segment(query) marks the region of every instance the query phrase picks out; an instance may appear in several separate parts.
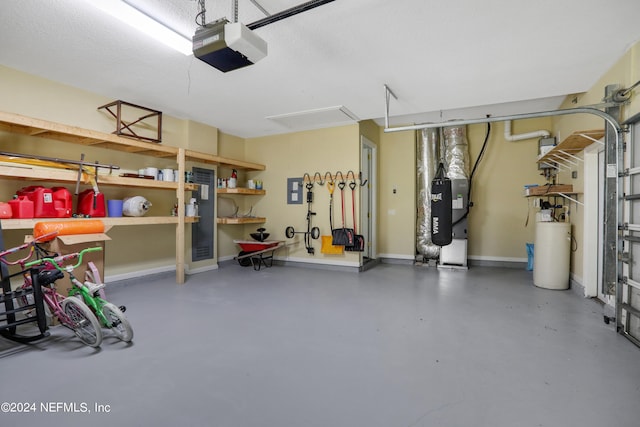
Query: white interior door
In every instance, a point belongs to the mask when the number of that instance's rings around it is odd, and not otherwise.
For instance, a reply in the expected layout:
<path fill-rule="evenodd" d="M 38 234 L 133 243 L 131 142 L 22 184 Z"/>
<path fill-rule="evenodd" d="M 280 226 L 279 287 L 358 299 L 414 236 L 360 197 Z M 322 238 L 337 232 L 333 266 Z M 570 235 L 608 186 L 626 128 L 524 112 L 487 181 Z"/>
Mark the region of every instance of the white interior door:
<path fill-rule="evenodd" d="M 365 240 L 365 249 L 363 253 L 364 260 L 376 258 L 376 235 L 375 231 L 376 217 L 376 200 L 375 196 L 376 180 L 376 148 L 375 144 L 363 136 L 361 139 L 361 165 L 362 181 L 367 180 L 366 184 L 360 187 L 360 206 L 359 221 L 360 225 L 359 234 L 362 234 Z"/>

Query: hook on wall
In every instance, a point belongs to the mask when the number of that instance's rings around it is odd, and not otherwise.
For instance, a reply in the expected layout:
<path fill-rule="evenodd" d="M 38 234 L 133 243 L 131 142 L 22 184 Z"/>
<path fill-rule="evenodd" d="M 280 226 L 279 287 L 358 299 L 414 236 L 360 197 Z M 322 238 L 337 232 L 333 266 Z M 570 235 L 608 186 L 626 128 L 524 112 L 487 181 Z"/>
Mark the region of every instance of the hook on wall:
<path fill-rule="evenodd" d="M 322 176 L 319 172 L 315 172 L 313 178 L 313 180 L 321 186 L 325 184 L 325 180 L 324 182 Z"/>
<path fill-rule="evenodd" d="M 359 172 L 357 179 L 354 170 L 348 170 L 345 175 L 342 171 L 338 171 L 333 175 L 330 171 L 325 172 L 324 176 L 318 171 L 314 172 L 313 177 L 309 173 L 305 172 L 303 176 L 303 182 L 308 186 L 316 183 L 322 186 L 329 182 L 334 183 L 332 182 L 339 181 L 344 186 L 350 180 L 354 182 L 359 181 L 359 186 L 365 186 L 369 180 L 366 179 L 362 180 L 362 172 Z"/>
<path fill-rule="evenodd" d="M 307 189 L 311 189 L 313 186 L 313 181 L 309 173 L 305 172 L 303 176 L 303 182 L 307 183 L 305 185 Z"/>
<path fill-rule="evenodd" d="M 365 186 L 367 184 L 368 180 L 369 179 L 364 179 L 366 180 L 362 181 L 362 172 L 359 172 L 359 176 L 360 186 Z"/>

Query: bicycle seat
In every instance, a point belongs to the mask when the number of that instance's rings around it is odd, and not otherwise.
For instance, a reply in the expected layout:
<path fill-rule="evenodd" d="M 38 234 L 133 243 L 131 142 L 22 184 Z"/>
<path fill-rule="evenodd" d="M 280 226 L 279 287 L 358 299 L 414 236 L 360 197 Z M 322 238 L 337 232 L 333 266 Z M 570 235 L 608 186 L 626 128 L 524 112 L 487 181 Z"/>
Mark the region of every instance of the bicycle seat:
<path fill-rule="evenodd" d="M 47 286 L 55 282 L 55 281 L 64 277 L 64 273 L 58 270 L 43 270 L 38 272 L 37 276 L 38 284 L 41 286 Z"/>
<path fill-rule="evenodd" d="M 99 290 L 104 288 L 105 286 L 105 284 L 103 283 L 99 284 L 95 284 L 90 282 L 85 282 L 84 285 L 88 288 L 89 292 L 91 295 L 95 295 Z"/>

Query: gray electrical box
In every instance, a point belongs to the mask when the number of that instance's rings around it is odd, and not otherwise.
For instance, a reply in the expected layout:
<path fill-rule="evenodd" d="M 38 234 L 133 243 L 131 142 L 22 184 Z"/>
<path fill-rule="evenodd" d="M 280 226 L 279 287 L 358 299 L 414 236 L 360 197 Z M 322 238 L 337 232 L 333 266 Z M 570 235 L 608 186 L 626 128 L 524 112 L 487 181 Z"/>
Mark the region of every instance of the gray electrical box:
<path fill-rule="evenodd" d="M 303 188 L 304 186 L 302 177 L 298 178 L 287 178 L 287 204 L 303 204 Z"/>

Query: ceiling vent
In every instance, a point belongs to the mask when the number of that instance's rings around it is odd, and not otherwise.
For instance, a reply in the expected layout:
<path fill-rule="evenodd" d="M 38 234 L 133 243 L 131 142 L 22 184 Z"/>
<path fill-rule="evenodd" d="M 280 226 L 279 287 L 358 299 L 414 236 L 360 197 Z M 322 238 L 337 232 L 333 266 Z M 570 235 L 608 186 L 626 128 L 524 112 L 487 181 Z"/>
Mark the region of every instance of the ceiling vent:
<path fill-rule="evenodd" d="M 317 109 L 271 116 L 265 117 L 268 119 L 278 123 L 291 129 L 304 129 L 319 128 L 357 123 L 359 119 L 343 105 L 323 108 Z"/>

